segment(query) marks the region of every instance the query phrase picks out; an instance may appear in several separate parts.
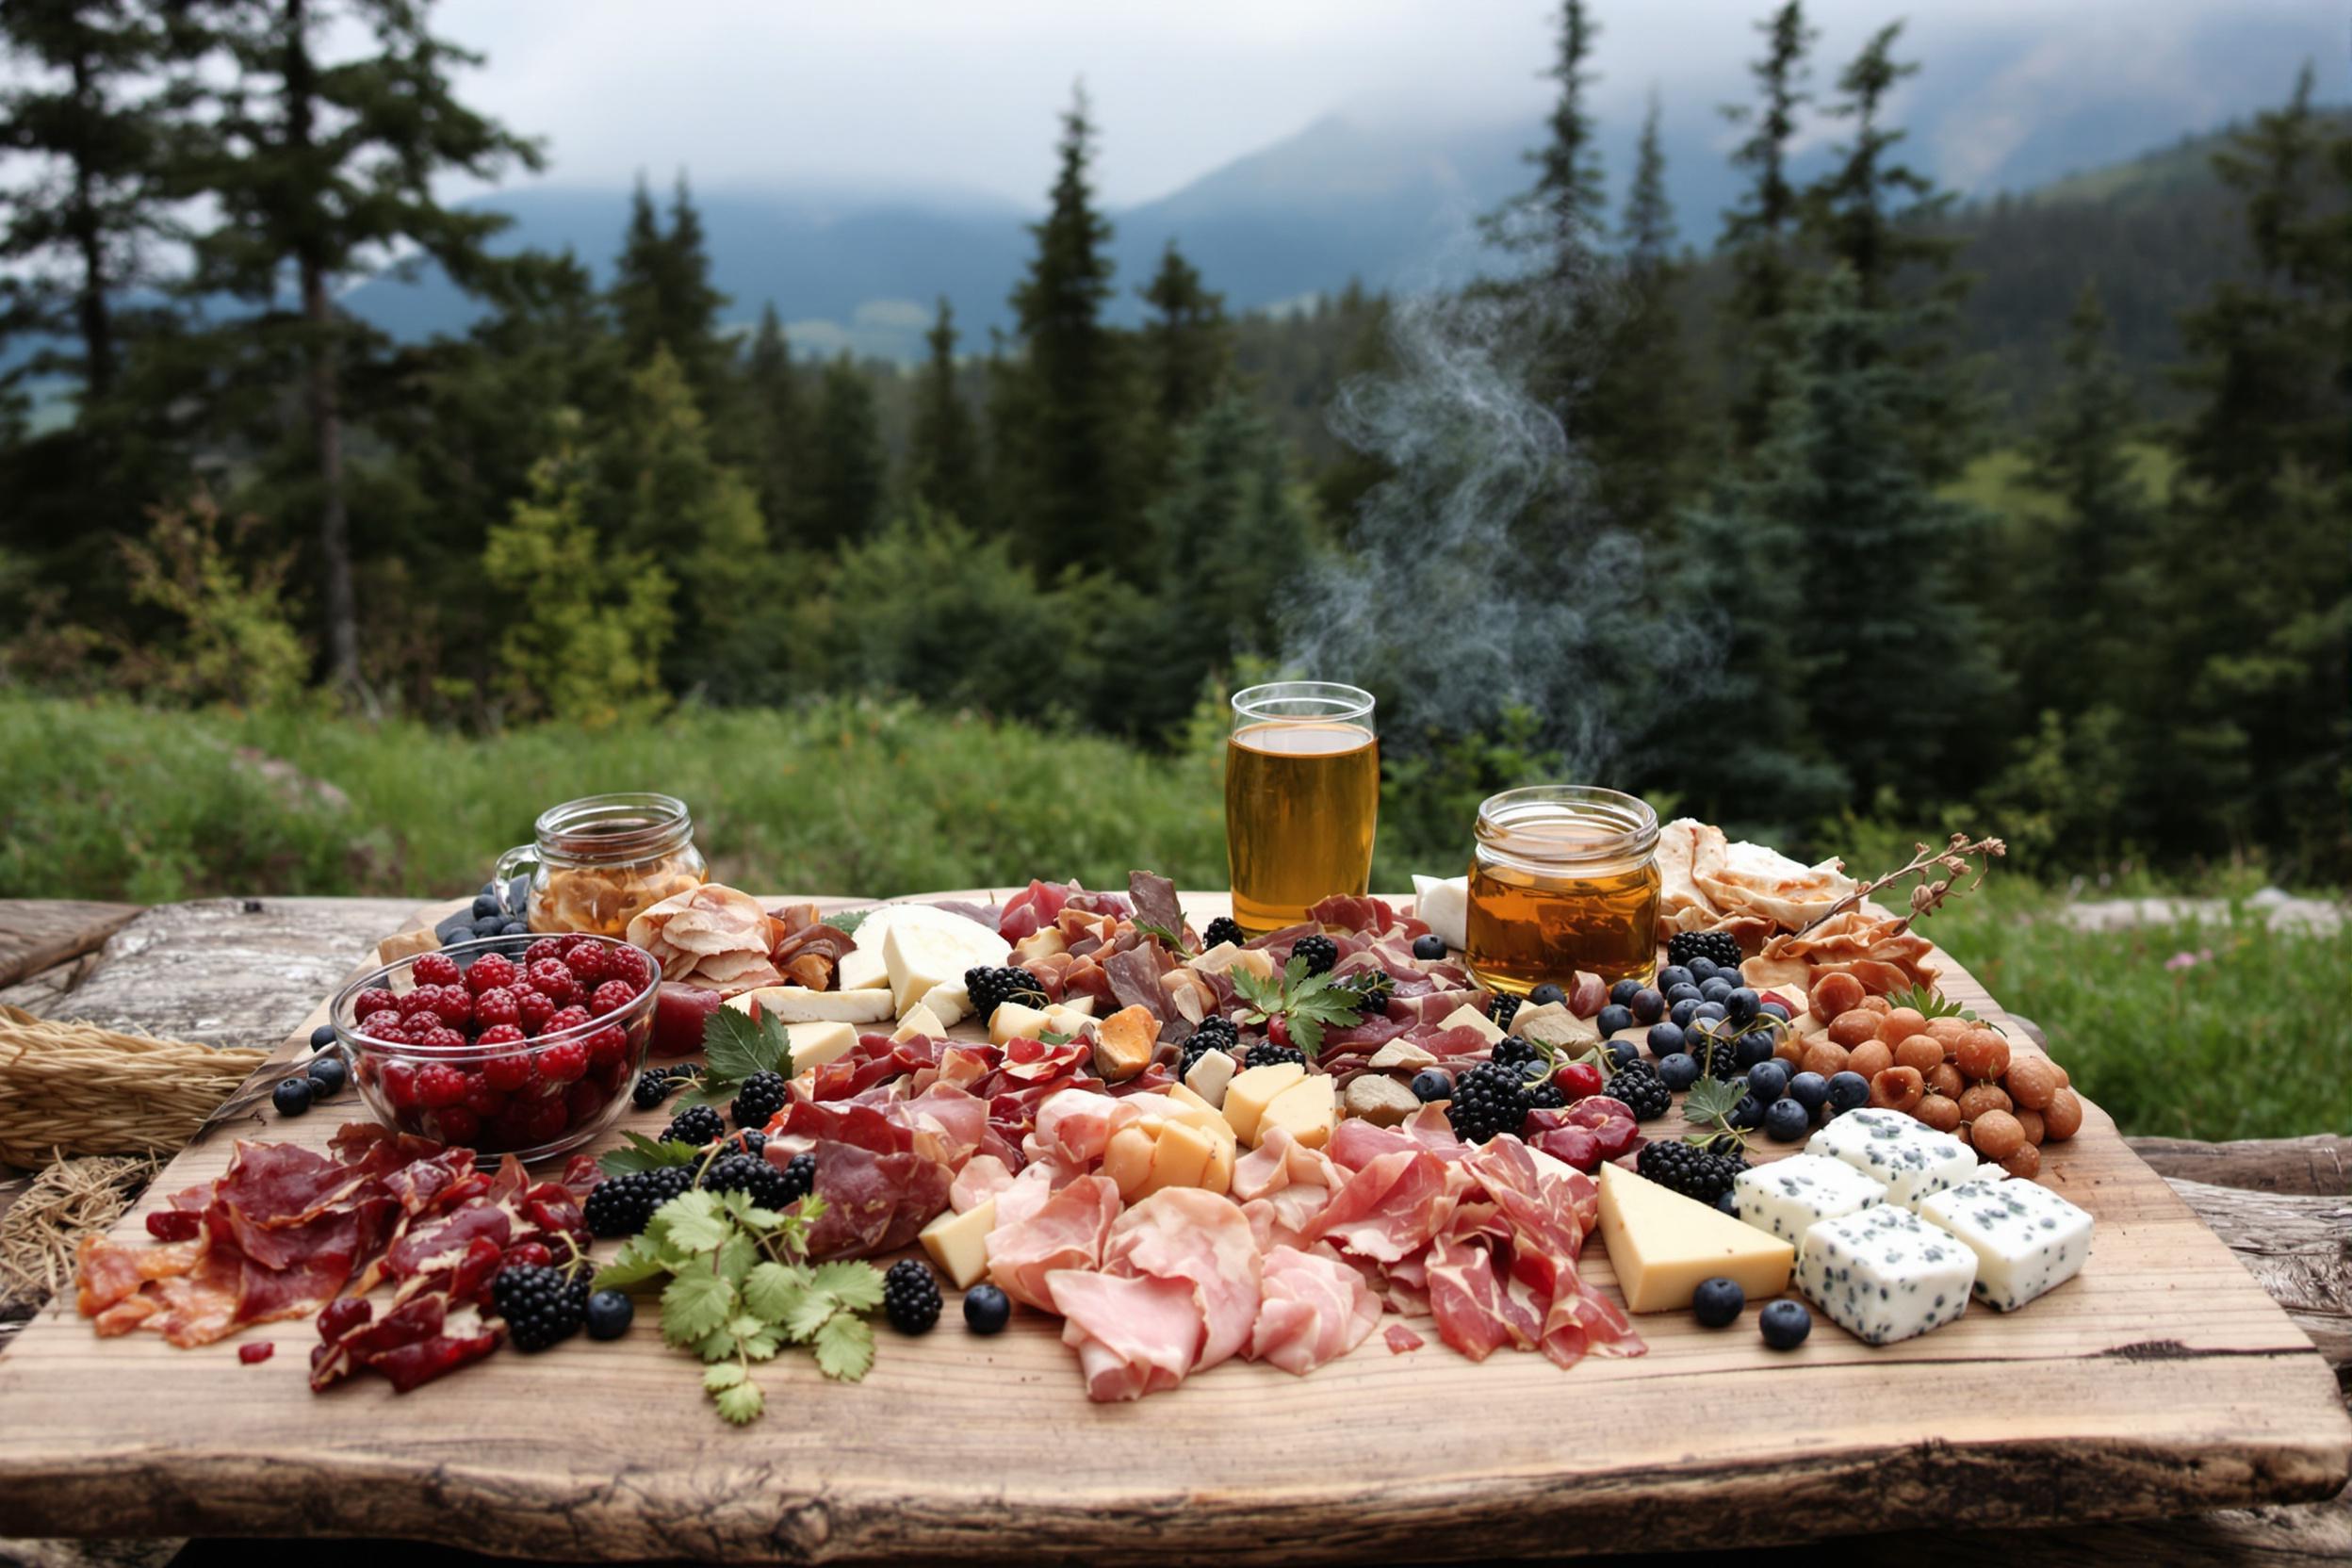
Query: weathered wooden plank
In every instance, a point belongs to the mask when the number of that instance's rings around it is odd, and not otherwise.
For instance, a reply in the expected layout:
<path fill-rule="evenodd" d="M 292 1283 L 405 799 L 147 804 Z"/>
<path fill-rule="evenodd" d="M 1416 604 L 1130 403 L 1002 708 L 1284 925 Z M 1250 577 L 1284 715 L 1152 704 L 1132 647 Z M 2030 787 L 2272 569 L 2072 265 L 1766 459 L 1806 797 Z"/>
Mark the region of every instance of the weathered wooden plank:
<path fill-rule="evenodd" d="M 142 910 L 136 905 L 64 900 L 0 900 L 0 988 L 95 948 Z"/>
<path fill-rule="evenodd" d="M 2133 1150 L 2162 1175 L 2188 1181 L 2289 1195 L 2322 1196 L 2352 1194 L 2352 1136 L 2324 1134 L 2297 1138 L 2252 1140 L 2218 1144 L 2165 1137 L 2138 1137 L 2131 1140 Z"/>

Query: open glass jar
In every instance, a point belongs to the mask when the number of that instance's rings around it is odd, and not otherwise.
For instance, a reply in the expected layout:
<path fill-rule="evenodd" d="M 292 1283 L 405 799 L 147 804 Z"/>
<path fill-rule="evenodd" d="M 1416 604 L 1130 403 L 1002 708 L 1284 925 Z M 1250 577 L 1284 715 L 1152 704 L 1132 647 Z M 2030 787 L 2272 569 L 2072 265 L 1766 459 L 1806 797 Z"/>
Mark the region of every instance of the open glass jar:
<path fill-rule="evenodd" d="M 1595 973 L 1610 984 L 1627 977 L 1647 981 L 1654 973 L 1660 876 L 1655 858 L 1658 829 L 1657 814 L 1644 801 L 1617 792 L 1588 786 L 1540 786 L 1500 792 L 1480 807 L 1468 881 L 1466 958 L 1475 974 L 1488 987 L 1520 996 L 1547 982 L 1567 986 L 1577 970 Z"/>
<path fill-rule="evenodd" d="M 511 849 L 499 859 L 495 877 L 502 887 L 528 868 L 531 877 L 525 919 L 532 933 L 586 933 L 624 939 L 629 922 L 647 907 L 707 881 L 708 866 L 694 842 L 692 817 L 683 802 L 663 794 L 631 792 L 583 797 L 543 811 L 534 824 L 534 842 Z"/>

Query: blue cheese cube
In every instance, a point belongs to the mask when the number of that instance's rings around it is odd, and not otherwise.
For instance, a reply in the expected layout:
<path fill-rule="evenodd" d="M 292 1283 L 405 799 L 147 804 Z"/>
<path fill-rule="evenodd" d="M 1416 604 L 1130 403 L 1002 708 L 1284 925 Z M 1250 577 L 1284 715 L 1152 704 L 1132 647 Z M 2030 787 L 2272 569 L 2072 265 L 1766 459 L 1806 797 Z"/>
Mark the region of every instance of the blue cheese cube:
<path fill-rule="evenodd" d="M 1839 1325 L 1870 1345 L 1886 1345 L 1914 1337 L 1962 1316 L 1968 1304 L 1977 1270 L 1977 1254 L 1951 1234 L 1891 1204 L 1882 1204 L 1812 1225 L 1800 1246 L 1796 1285 Z"/>
<path fill-rule="evenodd" d="M 1884 1201 L 1888 1188 L 1884 1183 L 1841 1161 L 1824 1155 L 1803 1153 L 1743 1171 L 1735 1180 L 1735 1197 L 1740 1219 L 1789 1242 L 1800 1242 L 1808 1229 L 1821 1220 L 1842 1217 Z"/>
<path fill-rule="evenodd" d="M 1929 1197 L 1918 1207 L 1921 1217 L 1947 1231 L 1972 1250 L 1979 1261 L 1973 1294 L 1992 1307 L 2004 1312 L 2017 1310 L 2079 1274 L 2088 1257 L 2094 1220 L 2089 1213 L 2033 1181 L 1982 1177 Z"/>
<path fill-rule="evenodd" d="M 1981 1162 L 1967 1143 L 1924 1125 L 1903 1112 L 1863 1108 L 1838 1117 L 1811 1136 L 1805 1152 L 1837 1158 L 1887 1185 L 1886 1202 L 1915 1209 L 1919 1200 L 1975 1177 Z"/>

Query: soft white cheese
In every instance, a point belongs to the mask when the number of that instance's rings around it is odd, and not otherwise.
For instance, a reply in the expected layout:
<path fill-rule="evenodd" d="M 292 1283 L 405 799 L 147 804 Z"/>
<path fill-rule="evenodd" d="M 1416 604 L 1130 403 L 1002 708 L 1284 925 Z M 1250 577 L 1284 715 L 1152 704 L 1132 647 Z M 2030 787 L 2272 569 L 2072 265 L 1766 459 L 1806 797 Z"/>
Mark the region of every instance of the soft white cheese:
<path fill-rule="evenodd" d="M 1415 913 L 1449 949 L 1459 953 L 1466 947 L 1467 877 L 1440 878 L 1415 874 L 1413 878 L 1415 890 Z"/>
<path fill-rule="evenodd" d="M 1958 1139 L 1936 1131 L 1899 1111 L 1866 1108 L 1840 1115 L 1812 1135 L 1805 1152 L 1835 1157 L 1886 1184 L 1886 1202 L 1911 1208 L 1924 1198 L 1974 1177 L 1981 1164 L 1971 1148 Z"/>
<path fill-rule="evenodd" d="M 1887 1191 L 1886 1184 L 1841 1161 L 1825 1155 L 1802 1153 L 1742 1171 L 1733 1184 L 1739 1215 L 1743 1221 L 1790 1242 L 1800 1242 L 1808 1229 L 1821 1221 L 1854 1213 L 1884 1201 Z"/>
<path fill-rule="evenodd" d="M 1796 1285 L 1836 1322 L 1869 1344 L 1885 1345 L 1915 1337 L 1964 1315 L 1977 1269 L 1977 1255 L 1954 1237 L 1903 1208 L 1884 1203 L 1811 1225 L 1799 1246 Z"/>
<path fill-rule="evenodd" d="M 1949 1232 L 1975 1253 L 1978 1265 L 1973 1294 L 1998 1311 L 2015 1311 L 2077 1275 L 2088 1258 L 2093 1224 L 2092 1215 L 2034 1181 L 1981 1177 L 1931 1196 L 1920 1203 L 1918 1211 L 1924 1219 Z"/>

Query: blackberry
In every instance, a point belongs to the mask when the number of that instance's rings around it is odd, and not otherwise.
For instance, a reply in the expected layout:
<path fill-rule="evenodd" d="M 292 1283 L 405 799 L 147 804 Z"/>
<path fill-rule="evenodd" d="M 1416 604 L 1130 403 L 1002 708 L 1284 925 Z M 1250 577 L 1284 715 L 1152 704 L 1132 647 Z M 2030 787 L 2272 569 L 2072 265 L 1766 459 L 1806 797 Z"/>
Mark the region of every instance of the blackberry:
<path fill-rule="evenodd" d="M 698 1148 L 716 1141 L 726 1135 L 727 1129 L 719 1112 L 710 1105 L 696 1105 L 678 1114 L 660 1135 L 661 1141 L 686 1143 Z"/>
<path fill-rule="evenodd" d="M 1720 1081 L 1727 1081 L 1744 1076 L 1747 1068 L 1739 1059 L 1738 1037 L 1730 1030 L 1709 1026 L 1695 1026 L 1686 1033 L 1684 1048 L 1698 1064 L 1703 1074 Z"/>
<path fill-rule="evenodd" d="M 1491 1021 L 1498 1027 L 1508 1032 L 1514 1018 L 1522 1004 L 1522 999 L 1509 993 L 1497 991 L 1491 994 L 1488 1010 Z"/>
<path fill-rule="evenodd" d="M 1530 1109 L 1563 1109 L 1567 1103 L 1565 1093 L 1557 1083 L 1547 1079 L 1528 1090 Z"/>
<path fill-rule="evenodd" d="M 1040 1008 L 1048 1004 L 1045 993 L 1035 978 L 1023 969 L 1015 966 L 996 967 L 982 966 L 967 970 L 964 978 L 974 1016 L 984 1023 L 990 1020 L 998 1006 L 1008 1001 L 1017 1001 Z"/>
<path fill-rule="evenodd" d="M 1299 939 L 1292 948 L 1292 957 L 1304 961 L 1304 974 L 1315 975 L 1328 973 L 1337 962 L 1339 955 L 1336 943 L 1326 936 L 1315 935 Z"/>
<path fill-rule="evenodd" d="M 1498 1135 L 1519 1132 L 1530 1108 L 1527 1087 L 1512 1068 L 1490 1062 L 1476 1067 L 1457 1077 L 1447 1113 L 1454 1135 L 1467 1142 L 1482 1143 Z"/>
<path fill-rule="evenodd" d="M 1202 935 L 1203 948 L 1213 948 L 1220 944 L 1229 942 L 1238 947 L 1247 941 L 1246 934 L 1231 917 L 1220 916 L 1211 920 Z"/>
<path fill-rule="evenodd" d="M 1214 1014 L 1202 1020 L 1185 1044 L 1184 1050 L 1189 1054 L 1197 1048 L 1238 1049 L 1239 1043 L 1239 1028 L 1230 1017 Z"/>
<path fill-rule="evenodd" d="M 610 1239 L 637 1234 L 644 1230 L 652 1214 L 664 1203 L 687 1190 L 693 1178 L 690 1168 L 682 1167 L 666 1167 L 607 1179 L 590 1192 L 583 1206 L 586 1222 L 595 1236 Z"/>
<path fill-rule="evenodd" d="M 906 1259 L 892 1266 L 885 1274 L 884 1309 L 891 1325 L 905 1334 L 921 1334 L 928 1331 L 937 1324 L 943 1303 L 936 1280 L 927 1266 L 916 1259 Z"/>
<path fill-rule="evenodd" d="M 1672 1106 L 1672 1094 L 1650 1063 L 1637 1058 L 1621 1066 L 1607 1081 L 1607 1093 L 1631 1107 L 1637 1120 L 1648 1120 L 1664 1114 Z"/>
<path fill-rule="evenodd" d="M 1749 1166 L 1745 1157 L 1704 1145 L 1681 1141 L 1649 1142 L 1636 1158 L 1639 1175 L 1706 1204 L 1714 1205 L 1722 1196 L 1732 1191 L 1735 1178 Z"/>
<path fill-rule="evenodd" d="M 757 1155 L 763 1152 L 766 1142 L 766 1135 L 761 1132 L 754 1130 L 740 1131 L 733 1141 L 745 1152 Z"/>
<path fill-rule="evenodd" d="M 743 1082 L 730 1107 L 730 1113 L 737 1127 L 743 1129 L 764 1129 L 771 1119 L 783 1109 L 788 1100 L 785 1077 L 773 1070 L 763 1070 L 753 1074 Z"/>
<path fill-rule="evenodd" d="M 1491 1047 L 1490 1061 L 1520 1069 L 1540 1060 L 1541 1054 L 1532 1042 L 1516 1036 L 1507 1036 Z"/>
<path fill-rule="evenodd" d="M 1304 1067 L 1307 1059 L 1302 1050 L 1295 1046 L 1282 1046 L 1269 1041 L 1263 1041 L 1251 1047 L 1244 1061 L 1245 1068 L 1254 1068 L 1283 1063 L 1296 1063 Z"/>
<path fill-rule="evenodd" d="M 794 1156 L 782 1172 L 784 1186 L 778 1206 L 795 1201 L 812 1192 L 816 1169 L 816 1159 L 813 1152 L 803 1152 Z"/>
<path fill-rule="evenodd" d="M 1667 945 L 1670 964 L 1688 967 L 1694 958 L 1703 956 L 1720 966 L 1736 970 L 1741 961 L 1740 950 L 1736 939 L 1727 932 L 1686 932 L 1674 935 Z"/>
<path fill-rule="evenodd" d="M 677 1086 L 666 1069 L 647 1069 L 641 1076 L 632 1090 L 631 1099 L 633 1106 L 641 1110 L 652 1110 L 662 1104 Z"/>
<path fill-rule="evenodd" d="M 1361 1018 L 1380 1018 L 1385 1016 L 1387 1004 L 1395 989 L 1396 980 L 1383 971 L 1375 968 L 1356 972 L 1335 983 L 1333 990 L 1350 993 L 1356 1001 Z"/>
<path fill-rule="evenodd" d="M 761 1155 L 747 1153 L 727 1154 L 714 1161 L 704 1175 L 702 1185 L 706 1190 L 721 1193 L 740 1191 L 746 1193 L 757 1206 L 768 1209 L 781 1209 L 795 1200 L 786 1172 L 766 1161 Z"/>
<path fill-rule="evenodd" d="M 521 1265 L 503 1269 L 492 1282 L 495 1309 L 507 1324 L 511 1339 L 517 1349 L 528 1352 L 543 1351 L 576 1333 L 583 1326 L 590 1289 L 585 1274 L 574 1280 L 554 1266 Z"/>

